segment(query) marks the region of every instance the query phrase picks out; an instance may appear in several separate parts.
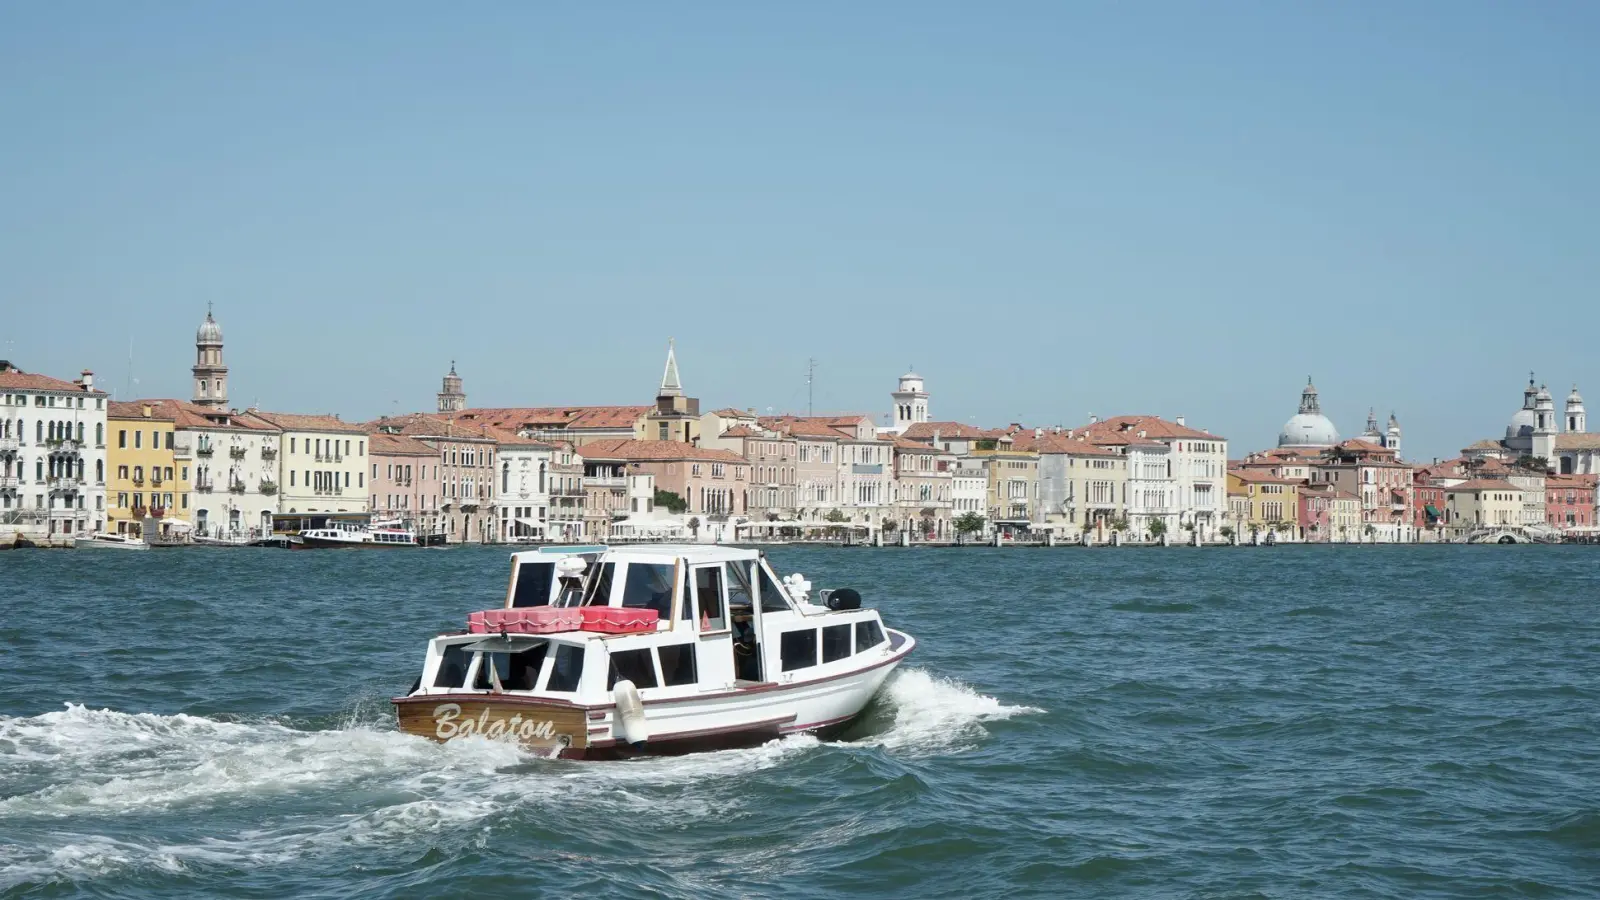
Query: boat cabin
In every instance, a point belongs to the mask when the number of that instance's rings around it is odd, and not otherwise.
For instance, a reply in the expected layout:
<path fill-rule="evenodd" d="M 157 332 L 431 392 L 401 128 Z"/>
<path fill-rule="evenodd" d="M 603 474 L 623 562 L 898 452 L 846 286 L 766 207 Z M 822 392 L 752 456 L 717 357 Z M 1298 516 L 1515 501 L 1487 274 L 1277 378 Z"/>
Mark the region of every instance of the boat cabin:
<path fill-rule="evenodd" d="M 425 669 L 411 695 L 515 694 L 576 705 L 609 704 L 613 685 L 626 678 L 646 702 L 719 692 L 757 690 L 830 678 L 863 666 L 863 655 L 885 656 L 892 646 L 876 610 L 859 608 L 859 596 L 852 591 L 836 591 L 827 606 L 808 602 L 809 585 L 796 575 L 780 581 L 760 551 L 725 547 L 650 545 L 645 546 L 546 548 L 514 554 L 504 610 L 537 610 L 549 621 L 568 621 L 554 610 L 568 610 L 572 621 L 597 621 L 602 607 L 616 614 L 605 617 L 643 623 L 621 633 L 593 630 L 589 624 L 535 635 L 508 630 L 440 635 L 430 643 Z"/>

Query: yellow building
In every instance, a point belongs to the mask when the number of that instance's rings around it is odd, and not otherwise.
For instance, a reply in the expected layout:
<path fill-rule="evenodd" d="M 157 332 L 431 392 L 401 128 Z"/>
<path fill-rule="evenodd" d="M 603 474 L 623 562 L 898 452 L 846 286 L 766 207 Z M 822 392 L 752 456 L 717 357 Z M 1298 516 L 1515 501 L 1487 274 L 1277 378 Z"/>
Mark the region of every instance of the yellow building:
<path fill-rule="evenodd" d="M 1237 469 L 1228 471 L 1228 490 L 1231 508 L 1236 510 L 1235 515 L 1243 515 L 1243 519 L 1236 519 L 1236 527 L 1243 538 L 1255 535 L 1264 540 L 1269 533 L 1277 540 L 1298 540 L 1300 536 L 1299 519 L 1300 513 L 1299 482 L 1258 470 Z"/>
<path fill-rule="evenodd" d="M 157 400 L 143 400 L 128 402 L 111 402 L 108 407 L 107 476 L 108 531 L 141 533 L 143 520 L 148 517 L 164 523 L 189 520 L 189 475 L 187 462 L 179 464 L 174 454 L 176 411 L 170 403 Z M 172 530 L 163 523 L 163 531 Z"/>
<path fill-rule="evenodd" d="M 1460 537 L 1482 528 L 1497 527 L 1517 527 L 1523 524 L 1524 489 L 1507 481 L 1486 479 L 1476 479 L 1446 488 L 1446 520 L 1453 535 Z"/>

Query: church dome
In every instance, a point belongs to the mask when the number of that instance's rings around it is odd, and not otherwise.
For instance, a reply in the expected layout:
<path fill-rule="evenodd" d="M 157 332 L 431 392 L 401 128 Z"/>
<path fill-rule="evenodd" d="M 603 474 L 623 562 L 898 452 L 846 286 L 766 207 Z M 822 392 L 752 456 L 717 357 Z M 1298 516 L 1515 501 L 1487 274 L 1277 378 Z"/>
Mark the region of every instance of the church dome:
<path fill-rule="evenodd" d="M 1522 435 L 1531 435 L 1536 425 L 1536 416 L 1532 409 L 1524 408 L 1518 410 L 1513 416 L 1506 430 L 1506 438 L 1513 438 Z"/>
<path fill-rule="evenodd" d="M 1286 422 L 1280 434 L 1278 446 L 1284 448 L 1307 447 L 1326 447 L 1338 444 L 1340 439 L 1336 428 L 1330 419 L 1321 412 L 1317 390 L 1309 378 L 1303 391 L 1299 411 Z"/>
<path fill-rule="evenodd" d="M 220 327 L 215 321 L 212 314 L 208 311 L 205 321 L 198 327 L 196 340 L 197 344 L 220 344 L 224 341 Z"/>

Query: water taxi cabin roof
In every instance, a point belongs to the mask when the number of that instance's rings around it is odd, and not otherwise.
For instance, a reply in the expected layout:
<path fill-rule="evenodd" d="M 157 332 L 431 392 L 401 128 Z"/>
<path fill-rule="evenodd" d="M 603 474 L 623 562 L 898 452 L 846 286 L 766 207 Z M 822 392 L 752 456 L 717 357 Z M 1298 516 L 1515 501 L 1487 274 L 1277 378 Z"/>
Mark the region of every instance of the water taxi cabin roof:
<path fill-rule="evenodd" d="M 548 558 L 585 553 L 602 553 L 608 560 L 648 562 L 672 561 L 681 558 L 692 564 L 758 559 L 761 551 L 754 549 L 715 545 L 677 544 L 650 544 L 622 546 L 591 546 L 567 545 L 520 552 L 511 555 L 519 563 L 536 561 L 541 557 Z"/>

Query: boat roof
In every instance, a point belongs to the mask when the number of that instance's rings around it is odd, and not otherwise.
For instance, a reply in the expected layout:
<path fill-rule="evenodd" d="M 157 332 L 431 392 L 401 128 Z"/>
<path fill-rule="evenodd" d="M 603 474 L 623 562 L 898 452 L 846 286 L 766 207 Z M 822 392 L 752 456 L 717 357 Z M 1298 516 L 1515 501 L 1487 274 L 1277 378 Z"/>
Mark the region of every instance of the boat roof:
<path fill-rule="evenodd" d="M 535 561 L 539 558 L 599 553 L 609 560 L 645 562 L 649 561 L 685 559 L 690 563 L 708 563 L 756 559 L 761 555 L 758 549 L 716 545 L 680 544 L 649 544 L 617 546 L 595 545 L 586 546 L 574 545 L 553 546 L 513 553 L 512 558 L 520 563 Z"/>

